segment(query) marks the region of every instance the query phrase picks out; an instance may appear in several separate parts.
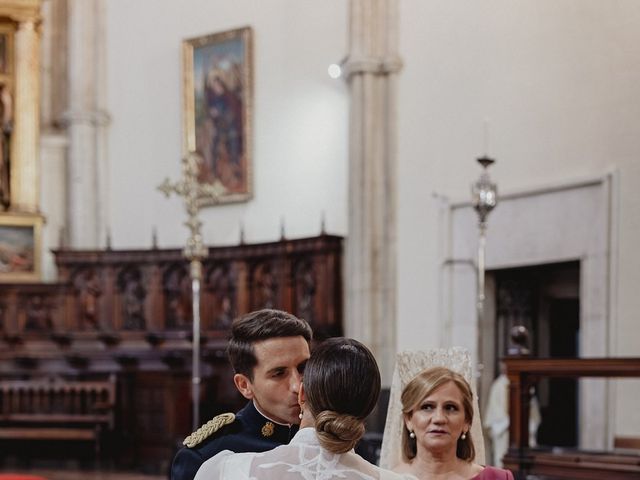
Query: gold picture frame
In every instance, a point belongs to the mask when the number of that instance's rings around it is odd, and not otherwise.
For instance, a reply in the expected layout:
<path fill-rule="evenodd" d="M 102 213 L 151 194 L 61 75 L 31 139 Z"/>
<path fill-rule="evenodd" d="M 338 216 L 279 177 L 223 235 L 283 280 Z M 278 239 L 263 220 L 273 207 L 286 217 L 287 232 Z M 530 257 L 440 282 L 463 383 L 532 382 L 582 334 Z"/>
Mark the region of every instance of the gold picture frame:
<path fill-rule="evenodd" d="M 0 283 L 27 282 L 38 282 L 41 278 L 41 251 L 43 216 L 4 212 L 0 214 Z"/>
<path fill-rule="evenodd" d="M 202 160 L 198 177 L 199 182 L 212 186 L 208 190 L 216 193 L 208 197 L 201 197 L 198 202 L 203 206 L 221 203 L 242 202 L 251 199 L 253 195 L 252 176 L 253 55 L 253 32 L 250 26 L 185 40 L 183 42 L 183 120 L 184 130 L 183 153 L 196 152 L 201 156 Z"/>
<path fill-rule="evenodd" d="M 11 85 L 13 81 L 14 67 L 14 37 L 15 27 L 9 23 L 0 23 L 0 82 Z"/>

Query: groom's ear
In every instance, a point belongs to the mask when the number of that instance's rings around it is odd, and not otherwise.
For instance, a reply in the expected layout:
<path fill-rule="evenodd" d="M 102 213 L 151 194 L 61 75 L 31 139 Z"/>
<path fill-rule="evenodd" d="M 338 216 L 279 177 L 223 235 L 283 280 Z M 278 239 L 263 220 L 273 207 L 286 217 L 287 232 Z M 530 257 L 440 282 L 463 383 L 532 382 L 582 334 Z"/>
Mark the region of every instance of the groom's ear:
<path fill-rule="evenodd" d="M 246 375 L 242 374 L 235 374 L 233 378 L 235 384 L 240 393 L 247 399 L 253 399 L 254 397 L 253 387 L 252 383 Z"/>

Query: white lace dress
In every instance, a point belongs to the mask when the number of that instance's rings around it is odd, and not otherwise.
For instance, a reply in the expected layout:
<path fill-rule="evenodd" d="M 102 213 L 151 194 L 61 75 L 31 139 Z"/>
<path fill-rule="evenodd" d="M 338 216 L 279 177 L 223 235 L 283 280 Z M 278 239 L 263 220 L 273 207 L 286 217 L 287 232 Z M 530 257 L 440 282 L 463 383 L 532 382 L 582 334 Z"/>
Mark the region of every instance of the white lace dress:
<path fill-rule="evenodd" d="M 194 480 L 218 480 L 222 479 L 243 480 L 320 480 L 338 479 L 347 480 L 407 480 L 415 477 L 400 475 L 380 468 L 366 461 L 352 450 L 343 454 L 330 453 L 321 446 L 313 428 L 303 428 L 297 433 L 288 445 L 283 445 L 264 453 L 241 453 L 235 454 L 229 451 L 224 451 L 205 462 L 198 471 Z"/>

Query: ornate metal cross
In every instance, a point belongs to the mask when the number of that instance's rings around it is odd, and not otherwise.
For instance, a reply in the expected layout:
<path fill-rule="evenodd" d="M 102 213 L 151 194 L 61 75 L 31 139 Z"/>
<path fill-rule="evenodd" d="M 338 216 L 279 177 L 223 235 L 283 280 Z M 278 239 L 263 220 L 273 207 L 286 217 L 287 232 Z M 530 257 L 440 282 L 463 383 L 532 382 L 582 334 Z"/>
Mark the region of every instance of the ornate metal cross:
<path fill-rule="evenodd" d="M 198 174 L 202 160 L 196 152 L 191 152 L 182 159 L 182 178 L 176 182 L 172 182 L 168 178 L 157 188 L 168 197 L 173 193 L 183 197 L 188 216 L 187 220 L 184 224 L 189 228 L 190 234 L 183 252 L 184 256 L 190 261 L 190 276 L 192 283 L 193 341 L 192 342 L 192 394 L 193 416 L 192 423 L 194 430 L 200 425 L 199 415 L 200 379 L 200 289 L 202 277 L 202 259 L 206 258 L 209 250 L 204 246 L 200 230 L 202 223 L 197 216 L 200 208 L 199 199 L 204 196 L 211 198 L 216 204 L 221 193 L 212 185 L 203 184 L 198 181 Z"/>

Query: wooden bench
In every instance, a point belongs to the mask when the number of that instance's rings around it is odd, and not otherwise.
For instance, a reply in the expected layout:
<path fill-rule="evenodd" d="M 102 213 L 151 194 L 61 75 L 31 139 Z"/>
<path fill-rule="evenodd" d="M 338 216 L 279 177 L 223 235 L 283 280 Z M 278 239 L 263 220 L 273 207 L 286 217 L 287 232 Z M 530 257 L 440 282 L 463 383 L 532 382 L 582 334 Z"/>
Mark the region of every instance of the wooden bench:
<path fill-rule="evenodd" d="M 21 440 L 47 440 L 51 441 L 84 440 L 94 442 L 96 458 L 100 458 L 102 435 L 105 429 L 114 430 L 114 411 L 116 400 L 116 386 L 115 375 L 110 375 L 107 380 L 83 381 L 71 381 L 58 378 L 25 380 L 0 380 L 0 439 Z"/>

